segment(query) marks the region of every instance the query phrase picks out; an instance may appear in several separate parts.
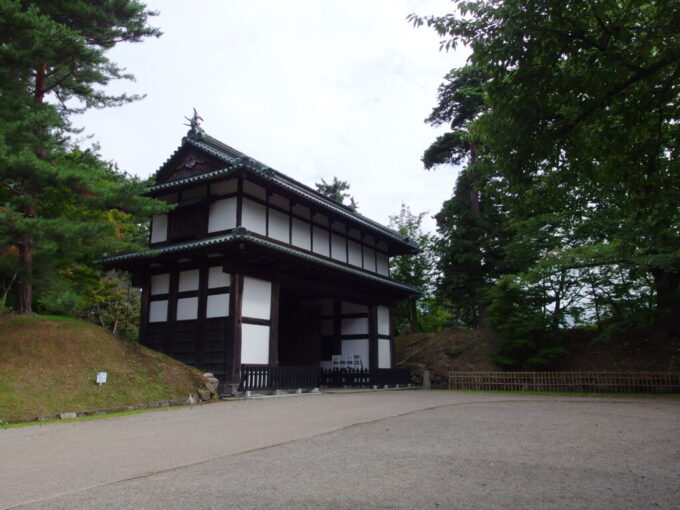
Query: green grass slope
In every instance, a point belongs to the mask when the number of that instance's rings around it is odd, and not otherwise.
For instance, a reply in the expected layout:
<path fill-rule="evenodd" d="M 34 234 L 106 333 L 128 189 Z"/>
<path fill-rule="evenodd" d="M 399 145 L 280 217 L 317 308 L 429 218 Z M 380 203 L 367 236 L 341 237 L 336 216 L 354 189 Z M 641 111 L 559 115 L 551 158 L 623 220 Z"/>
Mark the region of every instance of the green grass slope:
<path fill-rule="evenodd" d="M 187 397 L 200 386 L 202 378 L 200 372 L 161 354 L 129 342 L 121 341 L 101 328 L 85 322 L 67 318 L 31 316 L 10 316 L 0 317 L 0 419 L 6 421 L 25 421 L 62 412 L 92 411 Z M 100 387 L 94 382 L 98 371 L 108 372 L 108 382 Z"/>

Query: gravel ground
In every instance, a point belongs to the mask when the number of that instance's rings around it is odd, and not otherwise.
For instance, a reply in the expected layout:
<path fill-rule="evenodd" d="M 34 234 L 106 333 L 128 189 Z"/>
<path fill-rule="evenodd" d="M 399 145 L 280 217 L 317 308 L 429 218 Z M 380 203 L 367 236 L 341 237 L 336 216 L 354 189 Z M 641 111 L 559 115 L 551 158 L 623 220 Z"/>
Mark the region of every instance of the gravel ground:
<path fill-rule="evenodd" d="M 376 508 L 680 508 L 680 402 L 669 400 L 558 398 L 445 392 L 401 391 L 308 396 L 223 403 L 189 409 L 85 422 L 0 430 L 0 508 L 45 509 L 102 508 L 170 509 L 247 508 L 328 508 L 347 509 Z"/>

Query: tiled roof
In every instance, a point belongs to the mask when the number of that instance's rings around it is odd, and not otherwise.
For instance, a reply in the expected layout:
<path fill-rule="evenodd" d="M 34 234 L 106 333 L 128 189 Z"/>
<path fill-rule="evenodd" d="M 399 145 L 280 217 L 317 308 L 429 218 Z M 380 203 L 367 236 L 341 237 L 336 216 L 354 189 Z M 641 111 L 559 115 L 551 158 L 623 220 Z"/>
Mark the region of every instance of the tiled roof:
<path fill-rule="evenodd" d="M 152 192 L 177 188 L 187 184 L 202 182 L 226 175 L 232 171 L 239 169 L 245 169 L 271 181 L 280 187 L 339 215 L 345 217 L 348 221 L 358 223 L 407 247 L 414 252 L 420 251 L 418 245 L 410 239 L 405 238 L 395 231 L 358 213 L 350 208 L 295 180 L 273 169 L 208 135 L 203 132 L 190 131 L 188 135 L 183 139 L 183 143 L 166 162 L 170 160 L 184 145 L 191 145 L 221 160 L 226 164 L 225 168 L 218 170 L 156 185 L 149 188 Z"/>
<path fill-rule="evenodd" d="M 170 245 L 142 252 L 127 253 L 106 257 L 98 262 L 104 265 L 113 266 L 135 260 L 152 259 L 161 255 L 194 250 L 211 246 L 220 246 L 237 242 L 246 242 L 269 249 L 276 252 L 292 256 L 312 263 L 355 276 L 405 291 L 412 294 L 419 294 L 418 290 L 408 285 L 397 282 L 388 278 L 349 267 L 318 256 L 281 245 L 253 235 L 245 229 L 241 228 L 234 232 L 220 236 Z"/>

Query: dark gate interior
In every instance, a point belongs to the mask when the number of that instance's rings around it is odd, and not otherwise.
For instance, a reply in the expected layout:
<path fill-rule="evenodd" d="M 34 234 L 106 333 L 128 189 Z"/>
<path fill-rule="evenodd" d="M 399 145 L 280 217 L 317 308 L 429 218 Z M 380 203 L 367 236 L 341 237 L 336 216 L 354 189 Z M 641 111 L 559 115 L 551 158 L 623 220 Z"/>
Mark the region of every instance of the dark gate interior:
<path fill-rule="evenodd" d="M 321 310 L 319 306 L 292 293 L 285 291 L 282 287 L 281 292 L 279 310 L 279 338 L 278 353 L 280 366 L 314 367 L 318 368 L 321 358 Z"/>

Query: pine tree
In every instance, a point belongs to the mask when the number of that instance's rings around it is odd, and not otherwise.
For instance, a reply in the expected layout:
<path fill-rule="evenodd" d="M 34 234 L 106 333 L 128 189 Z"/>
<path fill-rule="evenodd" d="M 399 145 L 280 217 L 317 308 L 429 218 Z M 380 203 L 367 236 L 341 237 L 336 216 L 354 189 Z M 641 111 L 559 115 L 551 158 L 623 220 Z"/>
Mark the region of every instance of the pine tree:
<path fill-rule="evenodd" d="M 141 3 L 129 0 L 108 0 L 95 3 L 81 0 L 47 0 L 24 2 L 16 0 L 0 0 L 0 177 L 2 209 L 0 213 L 0 247 L 19 249 L 19 267 L 17 278 L 17 312 L 24 314 L 32 313 L 34 259 L 49 253 L 66 252 L 79 248 L 92 252 L 92 248 L 116 237 L 114 222 L 103 218 L 104 211 L 115 209 L 132 213 L 149 212 L 154 202 L 139 198 L 142 184 L 114 171 L 92 152 L 82 152 L 69 141 L 71 115 L 88 109 L 120 105 L 140 98 L 136 96 L 106 94 L 104 87 L 112 80 L 133 78 L 106 57 L 106 52 L 120 42 L 138 42 L 146 37 L 160 35 L 159 30 L 147 26 L 148 17 L 152 15 Z"/>

